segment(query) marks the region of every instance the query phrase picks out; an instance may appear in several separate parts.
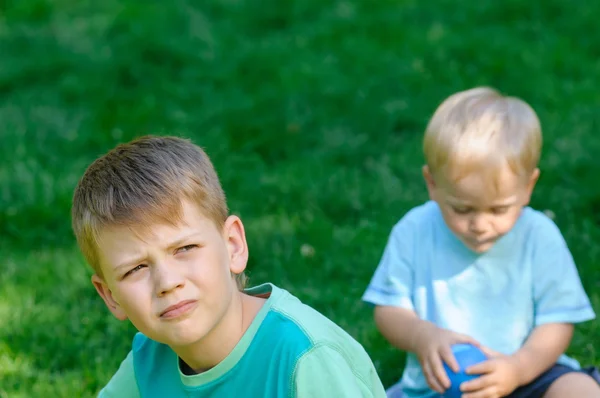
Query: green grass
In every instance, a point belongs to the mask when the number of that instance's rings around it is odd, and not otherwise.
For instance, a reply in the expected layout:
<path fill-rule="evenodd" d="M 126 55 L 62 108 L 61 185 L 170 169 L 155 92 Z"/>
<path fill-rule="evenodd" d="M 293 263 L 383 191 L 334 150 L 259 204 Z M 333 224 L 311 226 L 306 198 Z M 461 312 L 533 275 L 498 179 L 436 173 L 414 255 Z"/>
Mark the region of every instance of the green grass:
<path fill-rule="evenodd" d="M 232 210 L 245 220 L 251 253 L 249 272 L 253 285 L 269 280 L 289 290 L 343 326 L 368 349 L 386 386 L 399 378 L 404 356 L 388 346 L 373 326 L 370 309 L 359 301 L 381 254 L 391 227 L 409 208 L 427 199 L 420 175 L 420 140 L 426 121 L 439 102 L 454 91 L 485 84 L 525 99 L 539 112 L 545 135 L 542 176 L 531 203 L 535 208 L 552 210 L 571 248 L 595 310 L 600 312 L 600 185 L 594 180 L 600 171 L 598 128 L 600 124 L 600 31 L 596 28 L 600 5 L 592 2 L 575 7 L 567 0 L 538 3 L 523 0 L 462 2 L 440 1 L 435 4 L 412 1 L 339 1 L 223 0 L 158 2 L 144 1 L 5 0 L 0 7 L 0 397 L 61 396 L 93 396 L 110 377 L 129 348 L 134 328 L 111 317 L 89 282 L 90 274 L 75 246 L 68 213 L 73 189 L 88 163 L 117 143 L 145 133 L 168 133 L 189 137 L 207 149 L 219 172 Z M 600 365 L 598 321 L 579 326 L 569 352 L 584 363 Z M 303 244 L 314 247 L 313 257 L 300 255 Z"/>

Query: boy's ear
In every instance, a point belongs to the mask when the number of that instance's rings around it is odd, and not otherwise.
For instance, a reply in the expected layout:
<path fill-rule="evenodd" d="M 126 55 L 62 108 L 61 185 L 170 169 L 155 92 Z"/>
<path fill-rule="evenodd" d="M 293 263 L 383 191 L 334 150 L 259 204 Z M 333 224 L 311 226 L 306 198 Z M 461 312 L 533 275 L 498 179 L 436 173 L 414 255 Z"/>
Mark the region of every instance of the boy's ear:
<path fill-rule="evenodd" d="M 430 170 L 426 164 L 422 168 L 422 173 L 426 184 L 430 199 L 435 201 L 435 191 L 436 185 L 433 176 L 430 171 Z"/>
<path fill-rule="evenodd" d="M 230 265 L 230 271 L 235 274 L 240 274 L 245 270 L 247 263 L 249 254 L 248 253 L 248 248 L 243 224 L 239 217 L 233 215 L 228 217 L 224 225 L 224 238 L 225 238 L 229 253 Z"/>
<path fill-rule="evenodd" d="M 127 316 L 113 295 L 112 292 L 106 283 L 101 277 L 96 274 L 94 274 L 91 279 L 93 284 L 97 291 L 104 301 L 106 305 L 111 312 L 117 319 L 122 320 L 126 320 Z"/>

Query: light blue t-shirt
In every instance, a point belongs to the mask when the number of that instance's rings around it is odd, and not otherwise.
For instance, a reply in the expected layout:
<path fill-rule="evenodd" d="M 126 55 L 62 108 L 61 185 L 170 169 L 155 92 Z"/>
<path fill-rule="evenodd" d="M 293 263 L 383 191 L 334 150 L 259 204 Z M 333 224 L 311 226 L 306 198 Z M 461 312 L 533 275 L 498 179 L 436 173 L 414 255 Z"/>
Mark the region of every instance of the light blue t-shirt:
<path fill-rule="evenodd" d="M 430 321 L 441 327 L 472 336 L 482 344 L 504 354 L 511 354 L 519 350 L 535 326 L 555 322 L 576 323 L 594 319 L 595 315 L 582 285 L 571 254 L 560 232 L 554 222 L 541 212 L 526 207 L 511 231 L 497 241 L 490 250 L 482 254 L 477 254 L 468 249 L 447 227 L 437 203 L 430 201 L 409 211 L 393 228 L 383 255 L 374 275 L 363 297 L 364 301 L 375 305 L 396 306 L 412 310 L 422 319 Z M 416 356 L 408 352 L 406 366 L 400 382 L 407 398 L 437 396 L 429 389 Z M 579 363 L 563 354 L 558 362 L 578 368 Z"/>

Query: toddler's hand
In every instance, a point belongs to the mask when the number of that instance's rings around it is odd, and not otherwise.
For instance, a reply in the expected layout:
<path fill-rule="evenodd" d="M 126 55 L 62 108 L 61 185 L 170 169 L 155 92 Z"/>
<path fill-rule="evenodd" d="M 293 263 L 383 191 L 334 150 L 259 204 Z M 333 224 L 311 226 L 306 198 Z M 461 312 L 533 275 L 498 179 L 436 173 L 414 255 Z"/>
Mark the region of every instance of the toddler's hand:
<path fill-rule="evenodd" d="M 469 343 L 479 347 L 479 343 L 469 336 L 450 331 L 450 330 L 440 328 L 432 324 L 426 324 L 423 328 L 419 330 L 414 344 L 415 352 L 420 363 L 428 384 L 433 390 L 441 394 L 450 387 L 450 381 L 443 366 L 444 361 L 454 372 L 459 372 L 459 366 L 452 352 L 451 345 L 461 343 Z"/>
<path fill-rule="evenodd" d="M 482 374 L 479 378 L 466 382 L 461 385 L 461 389 L 464 398 L 497 398 L 506 396 L 513 392 L 519 385 L 519 369 L 514 357 L 509 356 L 498 353 L 486 347 L 481 347 L 482 351 L 490 358 L 486 361 L 472 366 L 467 369 L 467 373 L 472 374 Z"/>

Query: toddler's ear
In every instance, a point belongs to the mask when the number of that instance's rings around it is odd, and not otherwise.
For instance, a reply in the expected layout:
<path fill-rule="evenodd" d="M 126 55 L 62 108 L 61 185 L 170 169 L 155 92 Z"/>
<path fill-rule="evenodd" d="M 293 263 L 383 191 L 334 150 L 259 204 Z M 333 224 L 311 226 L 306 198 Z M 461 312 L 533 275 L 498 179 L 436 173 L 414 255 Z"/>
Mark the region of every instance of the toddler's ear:
<path fill-rule="evenodd" d="M 117 319 L 122 320 L 126 320 L 127 316 L 113 295 L 112 292 L 105 281 L 101 277 L 96 274 L 94 274 L 91 279 L 93 284 L 97 291 L 104 301 L 106 305 L 111 312 Z"/>
<path fill-rule="evenodd" d="M 428 190 L 429 196 L 431 200 L 435 200 L 435 191 L 436 185 L 433 176 L 430 171 L 430 170 L 426 164 L 422 168 L 422 173 Z"/>
<path fill-rule="evenodd" d="M 526 201 L 525 205 L 529 204 L 532 193 L 538 180 L 540 175 L 540 171 L 537 167 L 533 172 L 527 184 L 527 194 Z"/>

